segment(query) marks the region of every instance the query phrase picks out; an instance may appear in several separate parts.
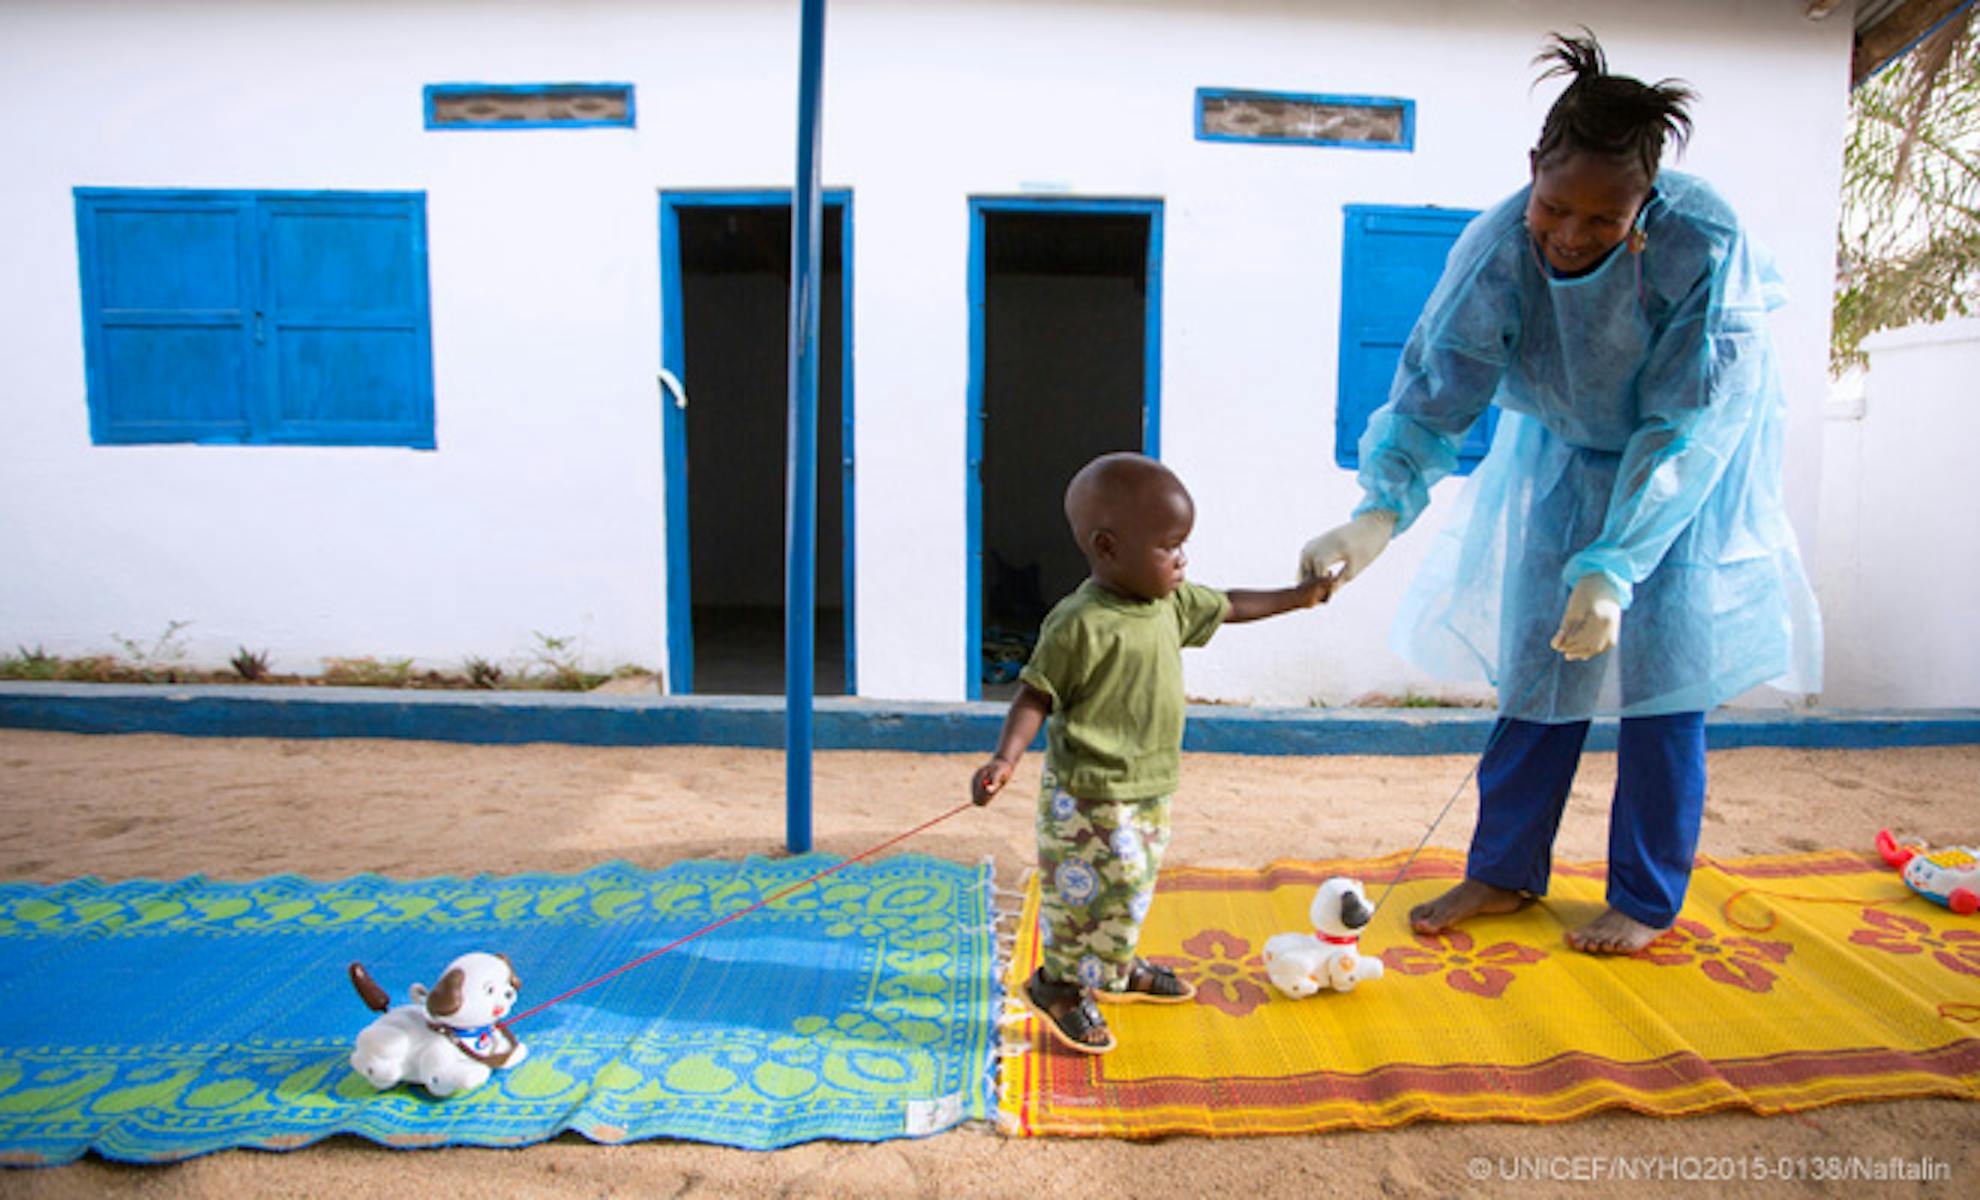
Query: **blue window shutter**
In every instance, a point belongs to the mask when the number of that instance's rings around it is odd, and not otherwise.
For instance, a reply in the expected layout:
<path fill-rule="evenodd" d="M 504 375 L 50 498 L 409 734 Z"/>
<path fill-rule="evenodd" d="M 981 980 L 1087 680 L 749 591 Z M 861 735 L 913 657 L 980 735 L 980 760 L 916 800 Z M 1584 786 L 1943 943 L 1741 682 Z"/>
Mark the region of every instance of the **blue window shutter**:
<path fill-rule="evenodd" d="M 261 252 L 266 347 L 261 422 L 265 440 L 317 444 L 389 444 L 431 448 L 434 444 L 423 201 L 415 196 L 270 197 L 261 200 Z"/>
<path fill-rule="evenodd" d="M 1451 209 L 1351 205 L 1346 207 L 1339 372 L 1334 456 L 1341 467 L 1358 468 L 1358 443 L 1373 412 L 1387 401 L 1404 344 L 1442 272 L 1452 244 L 1477 212 Z M 1461 443 L 1459 473 L 1467 473 L 1483 457 L 1496 424 L 1496 409 L 1489 409 Z"/>
<path fill-rule="evenodd" d="M 242 199 L 78 190 L 77 207 L 91 437 L 98 444 L 242 440 L 248 430 L 248 406 L 253 387 L 250 209 Z"/>
<path fill-rule="evenodd" d="M 417 194 L 78 189 L 76 196 L 87 390 L 92 440 L 100 444 L 180 442 L 384 445 L 433 449 L 433 398 L 423 196 Z"/>

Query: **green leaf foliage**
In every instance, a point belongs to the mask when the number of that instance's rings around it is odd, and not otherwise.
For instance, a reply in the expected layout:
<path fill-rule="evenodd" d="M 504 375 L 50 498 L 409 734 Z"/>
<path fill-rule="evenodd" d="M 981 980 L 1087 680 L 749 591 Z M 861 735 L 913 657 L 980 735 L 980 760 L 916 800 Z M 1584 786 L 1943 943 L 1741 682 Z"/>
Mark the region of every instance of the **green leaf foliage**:
<path fill-rule="evenodd" d="M 1949 21 L 1902 60 L 1855 89 L 1844 161 L 1842 218 L 1838 243 L 1838 273 L 1830 364 L 1837 373 L 1864 362 L 1861 340 L 1879 330 L 1968 316 L 1980 310 L 1980 46 L 1971 8 Z"/>

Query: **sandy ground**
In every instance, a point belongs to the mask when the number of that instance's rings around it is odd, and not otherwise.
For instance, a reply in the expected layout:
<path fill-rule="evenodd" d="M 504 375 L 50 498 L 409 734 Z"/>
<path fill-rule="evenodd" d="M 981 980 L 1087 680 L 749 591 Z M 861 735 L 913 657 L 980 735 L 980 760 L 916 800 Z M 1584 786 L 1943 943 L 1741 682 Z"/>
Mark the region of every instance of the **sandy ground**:
<path fill-rule="evenodd" d="M 0 1195 L 29 1197 L 426 1195 L 431 1196 L 1026 1196 L 1059 1194 L 1454 1195 L 1729 1194 L 1974 1195 L 1980 1187 L 1980 1104 L 1946 1100 L 1844 1105 L 1773 1119 L 1735 1113 L 1671 1120 L 1617 1113 L 1559 1126 L 1422 1124 L 1385 1132 L 1226 1140 L 1181 1138 L 1152 1142 L 1004 1138 L 981 1128 L 878 1144 L 814 1143 L 766 1154 L 668 1141 L 604 1147 L 572 1137 L 524 1149 L 397 1151 L 342 1137 L 294 1153 L 226 1152 L 171 1166 L 128 1167 L 90 1159 L 62 1168 L 0 1172 Z M 407 742 L 95 737 L 0 729 L 0 878 L 55 881 L 75 876 L 247 879 L 285 871 L 326 879 L 369 870 L 397 876 L 536 870 L 572 872 L 615 858 L 654 868 L 685 858 L 781 853 L 783 761 L 779 752 L 714 748 L 481 747 Z M 1467 758 L 1295 758 L 1187 755 L 1169 862 L 1228 867 L 1409 849 L 1472 766 Z M 1702 851 L 1719 856 L 1867 846 L 1880 825 L 1935 843 L 1980 841 L 1980 746 L 1869 751 L 1740 750 L 1714 753 Z M 842 752 L 819 754 L 815 766 L 816 848 L 854 855 L 961 802 L 977 756 Z M 1642 1155 L 1713 1170 L 1708 1160 L 1810 1161 L 1837 1155 L 1946 1163 L 1940 1184 L 1593 1183 L 1571 1177 L 1592 1159 Z M 900 847 L 968 862 L 993 855 L 1001 882 L 1016 884 L 1030 855 L 1029 804 L 1039 763 L 1031 755 L 1004 801 L 945 821 Z M 1614 756 L 1590 755 L 1574 793 L 1557 851 L 1564 858 L 1601 858 Z M 1462 848 L 1470 832 L 1470 799 L 1455 806 L 1434 844 Z M 1513 1184 L 1508 1173 L 1537 1170 L 1550 1178 Z"/>

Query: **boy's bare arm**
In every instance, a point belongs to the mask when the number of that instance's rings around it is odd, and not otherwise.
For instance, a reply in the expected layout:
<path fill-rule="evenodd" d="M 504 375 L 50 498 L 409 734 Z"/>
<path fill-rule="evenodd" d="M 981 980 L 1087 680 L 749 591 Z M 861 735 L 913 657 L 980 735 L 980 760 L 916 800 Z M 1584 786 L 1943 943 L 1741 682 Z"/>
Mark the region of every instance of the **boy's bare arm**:
<path fill-rule="evenodd" d="M 1229 610 L 1224 623 L 1244 623 L 1300 609 L 1310 608 L 1328 600 L 1334 582 L 1331 576 L 1323 575 L 1303 582 L 1293 587 L 1271 590 L 1233 590 L 1226 593 L 1229 603 Z"/>
<path fill-rule="evenodd" d="M 1050 695 L 1022 682 L 1008 710 L 993 757 L 975 772 L 971 781 L 972 801 L 979 806 L 987 804 L 1007 783 L 1016 765 L 1053 709 Z"/>

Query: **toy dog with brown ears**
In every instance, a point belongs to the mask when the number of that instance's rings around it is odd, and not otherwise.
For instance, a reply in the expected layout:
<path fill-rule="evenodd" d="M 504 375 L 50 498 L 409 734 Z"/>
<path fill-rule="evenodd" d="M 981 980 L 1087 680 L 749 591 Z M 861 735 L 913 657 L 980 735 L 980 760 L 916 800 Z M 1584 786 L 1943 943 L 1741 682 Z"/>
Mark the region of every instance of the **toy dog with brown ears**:
<path fill-rule="evenodd" d="M 392 1008 L 387 994 L 358 962 L 349 965 L 350 978 L 367 1006 L 381 1014 L 358 1035 L 351 1065 L 381 1091 L 406 1080 L 420 1084 L 436 1099 L 475 1089 L 487 1081 L 493 1070 L 516 1066 L 526 1058 L 527 1048 L 498 1022 L 512 1010 L 520 984 L 506 956 L 475 951 L 453 960 L 432 990 L 416 983 L 409 991 L 413 1003 Z"/>

